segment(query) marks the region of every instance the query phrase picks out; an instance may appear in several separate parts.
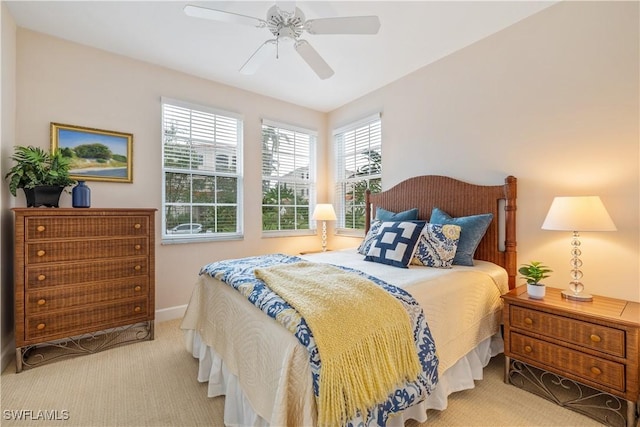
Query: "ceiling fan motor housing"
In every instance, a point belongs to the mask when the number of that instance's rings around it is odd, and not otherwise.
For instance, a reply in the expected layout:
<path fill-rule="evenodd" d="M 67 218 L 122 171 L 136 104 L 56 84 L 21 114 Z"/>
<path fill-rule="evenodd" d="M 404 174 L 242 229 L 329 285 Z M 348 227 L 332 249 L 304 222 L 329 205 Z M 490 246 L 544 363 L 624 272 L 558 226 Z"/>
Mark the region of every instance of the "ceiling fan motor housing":
<path fill-rule="evenodd" d="M 283 11 L 275 5 L 268 10 L 266 22 L 269 29 L 276 38 L 289 38 L 295 40 L 299 38 L 304 30 L 305 16 L 303 12 L 299 8 L 295 7 L 295 12 L 291 14 Z"/>

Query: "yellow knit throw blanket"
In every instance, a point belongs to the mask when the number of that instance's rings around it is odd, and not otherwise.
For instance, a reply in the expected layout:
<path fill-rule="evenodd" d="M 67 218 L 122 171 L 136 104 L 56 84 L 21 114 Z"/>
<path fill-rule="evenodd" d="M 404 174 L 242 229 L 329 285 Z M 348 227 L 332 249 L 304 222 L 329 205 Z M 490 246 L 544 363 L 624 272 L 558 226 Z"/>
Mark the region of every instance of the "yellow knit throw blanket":
<path fill-rule="evenodd" d="M 385 400 L 392 391 L 407 380 L 416 380 L 420 367 L 409 317 L 402 304 L 394 297 L 368 279 L 327 264 L 307 262 L 299 262 L 255 270 L 255 275 L 299 312 L 305 319 L 313 334 L 321 360 L 318 403 L 318 425 L 323 426 L 342 425 L 355 416 L 357 411 L 366 414 L 367 409 Z"/>

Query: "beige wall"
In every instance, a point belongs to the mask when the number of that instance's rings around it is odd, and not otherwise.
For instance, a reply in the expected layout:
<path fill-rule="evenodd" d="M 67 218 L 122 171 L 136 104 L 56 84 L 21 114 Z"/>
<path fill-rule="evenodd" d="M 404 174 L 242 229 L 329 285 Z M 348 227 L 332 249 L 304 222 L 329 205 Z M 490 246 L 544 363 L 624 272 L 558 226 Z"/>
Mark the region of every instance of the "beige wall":
<path fill-rule="evenodd" d="M 158 245 L 156 264 L 156 309 L 162 309 L 187 304 L 200 267 L 206 263 L 224 258 L 244 256 L 277 251 L 295 252 L 319 246 L 319 237 L 311 236 L 285 239 L 261 237 L 261 120 L 264 115 L 271 119 L 319 130 L 318 153 L 324 153 L 326 118 L 325 114 L 275 100 L 145 63 L 23 29 L 18 29 L 17 52 L 17 133 L 16 144 L 49 147 L 49 123 L 54 122 L 133 133 L 134 137 L 133 158 L 133 184 L 111 183 L 90 181 L 92 207 L 161 207 L 161 95 L 243 114 L 244 120 L 244 173 L 245 237 L 243 241 L 188 244 Z M 71 206 L 70 195 L 64 193 L 60 205 Z M 24 196 L 20 195 L 15 203 L 24 207 Z M 162 227 L 158 223 L 156 231 L 158 243 Z M 321 169 L 319 178 L 324 185 L 326 178 Z M 159 211 L 156 218 L 159 223 L 162 216 Z M 319 157 L 324 165 L 324 156 Z"/>
<path fill-rule="evenodd" d="M 13 143 L 15 139 L 16 99 L 16 26 L 4 3 L 0 7 L 1 29 L 1 47 L 0 92 L 1 96 L 0 119 L 0 176 L 4 177 L 11 165 L 10 157 L 13 151 Z M 0 331 L 1 335 L 0 344 L 0 370 L 4 369 L 13 356 L 13 283 L 12 268 L 13 216 L 10 210 L 13 200 L 7 185 L 1 185 L 0 190 L 0 260 L 1 264 L 0 275 Z"/>
<path fill-rule="evenodd" d="M 544 231 L 540 229 L 553 197 L 559 195 L 600 195 L 618 228 L 618 232 L 582 233 L 583 283 L 594 293 L 640 301 L 639 198 L 639 2 L 562 2 L 341 108 L 329 114 L 329 127 L 378 110 L 383 111 L 383 186 L 387 188 L 407 177 L 423 174 L 449 175 L 472 183 L 500 184 L 506 175 L 515 175 L 519 181 L 517 230 L 519 263 L 541 259 L 556 271 L 547 284 L 563 287 L 569 281 L 570 232 Z M 334 246 L 347 246 L 353 243 L 352 239 L 335 240 Z"/>

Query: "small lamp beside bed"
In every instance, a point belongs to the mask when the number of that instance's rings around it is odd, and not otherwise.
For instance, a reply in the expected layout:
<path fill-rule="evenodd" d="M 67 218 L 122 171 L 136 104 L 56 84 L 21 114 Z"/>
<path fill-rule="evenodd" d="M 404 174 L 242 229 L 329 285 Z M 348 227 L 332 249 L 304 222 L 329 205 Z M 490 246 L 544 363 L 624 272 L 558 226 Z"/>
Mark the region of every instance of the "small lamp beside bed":
<path fill-rule="evenodd" d="M 572 280 L 569 284 L 570 290 L 561 291 L 564 298 L 578 301 L 593 301 L 592 295 L 583 292 L 584 286 L 580 280 L 583 275 L 580 269 L 582 262 L 579 257 L 581 255 L 579 233 L 581 231 L 616 231 L 616 228 L 599 196 L 578 196 L 574 197 L 555 197 L 541 228 L 545 230 L 573 231 L 571 255 L 572 255 L 571 264 L 572 268 L 571 273 Z"/>
<path fill-rule="evenodd" d="M 337 218 L 332 204 L 318 204 L 315 208 L 311 219 L 318 221 L 322 221 L 322 251 L 325 252 L 327 245 L 326 221 L 335 221 Z"/>

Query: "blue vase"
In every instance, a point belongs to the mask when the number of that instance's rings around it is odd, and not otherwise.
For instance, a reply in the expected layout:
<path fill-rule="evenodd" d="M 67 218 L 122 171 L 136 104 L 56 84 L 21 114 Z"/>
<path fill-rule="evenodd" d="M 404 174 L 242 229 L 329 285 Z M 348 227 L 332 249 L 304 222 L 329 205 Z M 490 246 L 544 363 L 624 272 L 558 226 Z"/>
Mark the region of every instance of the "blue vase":
<path fill-rule="evenodd" d="M 85 185 L 85 181 L 78 181 L 78 183 L 72 190 L 72 206 L 75 208 L 89 208 L 90 206 L 91 191 L 89 187 Z"/>

